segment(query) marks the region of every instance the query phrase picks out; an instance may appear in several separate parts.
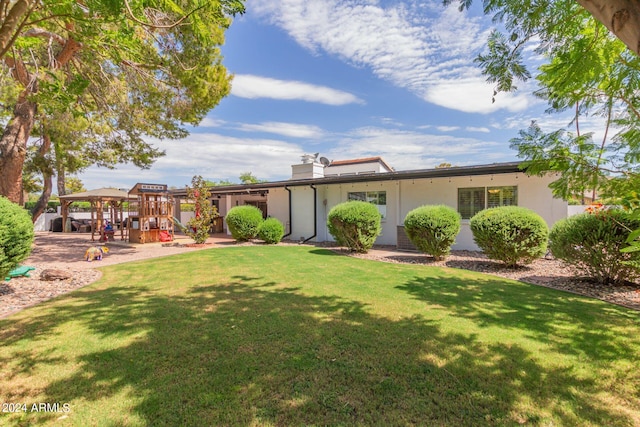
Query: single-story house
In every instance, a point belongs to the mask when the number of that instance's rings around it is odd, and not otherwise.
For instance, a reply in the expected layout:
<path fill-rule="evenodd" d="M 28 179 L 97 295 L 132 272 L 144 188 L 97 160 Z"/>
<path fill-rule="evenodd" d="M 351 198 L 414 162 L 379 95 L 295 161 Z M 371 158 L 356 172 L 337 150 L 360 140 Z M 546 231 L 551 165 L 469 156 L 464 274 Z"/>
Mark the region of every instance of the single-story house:
<path fill-rule="evenodd" d="M 469 226 L 469 219 L 480 210 L 491 207 L 513 205 L 529 208 L 535 211 L 551 226 L 557 221 L 567 216 L 567 202 L 553 196 L 549 184 L 557 178 L 553 176 L 529 176 L 520 170 L 518 162 L 500 163 L 472 166 L 396 171 L 379 157 L 332 162 L 312 155 L 304 155 L 302 163 L 292 166 L 292 178 L 288 180 L 211 188 L 213 202 L 223 217 L 234 206 L 248 204 L 256 206 L 262 210 L 265 217 L 275 217 L 285 225 L 286 238 L 297 241 L 311 241 L 318 242 L 333 241 L 326 224 L 329 211 L 335 205 L 350 200 L 363 200 L 375 204 L 382 215 L 382 232 L 375 244 L 395 246 L 400 249 L 413 249 L 404 232 L 403 221 L 408 212 L 417 207 L 428 204 L 445 204 L 457 210 L 462 215 L 462 228 L 453 249 L 477 250 Z M 173 190 L 175 199 L 186 198 L 186 190 Z"/>

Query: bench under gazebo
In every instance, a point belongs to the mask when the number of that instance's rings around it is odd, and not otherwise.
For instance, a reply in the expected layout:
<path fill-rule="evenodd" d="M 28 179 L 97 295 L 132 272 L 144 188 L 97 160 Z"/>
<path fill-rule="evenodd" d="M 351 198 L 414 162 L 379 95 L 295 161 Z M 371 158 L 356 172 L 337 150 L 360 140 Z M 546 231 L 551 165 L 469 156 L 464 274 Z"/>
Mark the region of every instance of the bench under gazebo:
<path fill-rule="evenodd" d="M 67 221 L 69 217 L 69 207 L 73 202 L 80 201 L 86 201 L 90 202 L 91 208 L 91 241 L 95 240 L 96 233 L 99 237 L 99 240 L 104 241 L 108 237 L 105 233 L 104 229 L 105 221 L 105 213 L 113 225 L 119 225 L 119 232 L 121 240 L 125 240 L 124 221 L 123 222 L 124 203 L 128 201 L 132 198 L 127 192 L 112 188 L 101 188 L 99 189 L 60 196 L 63 232 L 71 232 L 71 228 Z M 137 199 L 133 196 L 133 200 Z"/>

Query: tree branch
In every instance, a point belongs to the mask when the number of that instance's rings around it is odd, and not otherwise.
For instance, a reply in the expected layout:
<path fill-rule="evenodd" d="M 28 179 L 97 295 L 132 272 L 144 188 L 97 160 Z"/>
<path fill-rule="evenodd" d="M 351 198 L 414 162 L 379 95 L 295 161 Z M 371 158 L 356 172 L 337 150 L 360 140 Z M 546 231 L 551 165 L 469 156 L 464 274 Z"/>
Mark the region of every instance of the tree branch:
<path fill-rule="evenodd" d="M 17 61 L 14 57 L 5 57 L 4 60 L 5 64 L 10 68 L 12 76 L 22 85 L 26 88 L 30 85 L 31 81 L 28 70 L 26 68 L 22 60 L 18 59 Z"/>
<path fill-rule="evenodd" d="M 193 14 L 199 10 L 205 7 L 205 5 L 200 6 L 185 15 L 177 21 L 172 24 L 168 25 L 163 25 L 153 24 L 147 23 L 136 18 L 131 8 L 128 0 L 123 0 L 129 15 L 131 19 L 135 22 L 146 27 L 157 29 L 170 29 L 175 27 L 179 25 L 186 19 Z"/>
<path fill-rule="evenodd" d="M 18 1 L 8 13 L 0 29 L 0 58 L 2 58 L 11 48 L 19 36 L 21 31 L 25 24 L 32 10 L 36 7 L 37 1 L 34 0 Z M 18 16 L 11 17 L 11 14 L 15 11 L 18 4 L 31 2 L 34 1 L 26 12 L 17 11 L 24 16 L 21 23 L 17 24 Z M 14 18 L 15 22 L 12 21 Z"/>
<path fill-rule="evenodd" d="M 82 44 L 78 42 L 71 37 L 69 37 L 64 44 L 63 49 L 59 52 L 54 61 L 54 70 L 65 66 L 82 47 Z M 67 30 L 71 32 L 73 28 L 73 24 L 67 24 Z"/>
<path fill-rule="evenodd" d="M 11 41 L 19 30 L 21 26 L 34 8 L 35 8 L 37 1 L 35 0 L 17 0 L 10 9 L 3 22 L 0 28 L 0 55 L 3 55 L 7 52 L 11 45 Z"/>
<path fill-rule="evenodd" d="M 48 39 L 53 39 L 61 45 L 65 45 L 66 41 L 63 37 L 55 33 L 39 28 L 32 28 L 22 34 L 26 37 L 40 37 Z"/>
<path fill-rule="evenodd" d="M 640 55 L 640 3 L 636 0 L 608 0 L 604 1 L 582 0 L 577 0 L 578 3 L 593 15 L 596 19 L 602 23 L 633 52 Z"/>

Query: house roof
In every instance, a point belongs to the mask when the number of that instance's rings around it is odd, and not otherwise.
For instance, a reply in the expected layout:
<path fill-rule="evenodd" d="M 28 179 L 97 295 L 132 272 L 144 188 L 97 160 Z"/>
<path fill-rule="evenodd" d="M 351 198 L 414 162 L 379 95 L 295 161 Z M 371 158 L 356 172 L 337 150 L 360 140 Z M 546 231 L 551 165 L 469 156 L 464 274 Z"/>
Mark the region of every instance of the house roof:
<path fill-rule="evenodd" d="M 59 198 L 63 200 L 76 201 L 92 201 L 96 200 L 111 201 L 126 200 L 130 198 L 127 192 L 112 188 L 102 188 L 98 189 L 82 192 L 66 195 L 59 196 Z"/>
<path fill-rule="evenodd" d="M 253 194 L 267 192 L 269 188 L 295 187 L 301 186 L 335 184 L 386 181 L 431 178 L 501 174 L 523 172 L 519 167 L 520 162 L 509 162 L 507 163 L 496 163 L 485 165 L 439 168 L 390 172 L 386 173 L 371 173 L 355 175 L 330 176 L 321 178 L 295 179 L 252 184 L 242 184 L 226 186 L 210 187 L 212 195 L 233 194 Z M 170 191 L 176 196 L 186 197 L 186 189 L 178 189 Z"/>
<path fill-rule="evenodd" d="M 339 160 L 335 160 L 330 163 L 328 167 L 336 166 L 353 165 L 357 164 L 374 163 L 379 163 L 386 169 L 390 172 L 395 170 L 390 166 L 381 158 L 381 157 L 377 156 L 375 157 L 361 158 L 357 159 Z"/>
<path fill-rule="evenodd" d="M 129 189 L 129 194 L 136 195 L 143 193 L 168 193 L 168 186 L 165 184 L 157 184 L 141 183 L 137 183 L 130 191 Z"/>

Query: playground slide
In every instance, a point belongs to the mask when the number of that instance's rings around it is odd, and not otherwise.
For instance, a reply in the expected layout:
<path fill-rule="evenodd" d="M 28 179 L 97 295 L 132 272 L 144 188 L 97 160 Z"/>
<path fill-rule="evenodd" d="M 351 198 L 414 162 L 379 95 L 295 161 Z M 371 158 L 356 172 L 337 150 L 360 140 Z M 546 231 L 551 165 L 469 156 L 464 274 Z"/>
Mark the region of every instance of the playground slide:
<path fill-rule="evenodd" d="M 183 224 L 175 217 L 173 217 L 173 221 L 175 226 L 176 226 L 184 233 L 186 233 L 188 231 L 188 227 Z"/>

